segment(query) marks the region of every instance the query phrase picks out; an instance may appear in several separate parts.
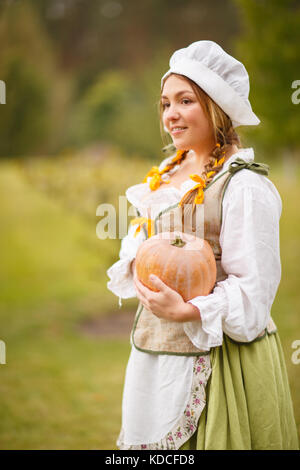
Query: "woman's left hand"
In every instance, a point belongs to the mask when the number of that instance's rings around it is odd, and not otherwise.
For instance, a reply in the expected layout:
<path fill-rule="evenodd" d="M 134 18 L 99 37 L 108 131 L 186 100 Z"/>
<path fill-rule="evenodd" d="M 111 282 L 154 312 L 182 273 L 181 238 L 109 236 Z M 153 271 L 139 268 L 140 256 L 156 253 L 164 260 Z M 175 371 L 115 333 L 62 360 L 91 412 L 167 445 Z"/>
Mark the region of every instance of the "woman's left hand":
<path fill-rule="evenodd" d="M 151 275 L 151 281 L 155 287 L 159 290 L 159 292 L 155 292 L 149 289 L 138 280 L 135 270 L 134 277 L 134 282 L 138 298 L 147 310 L 149 310 L 158 317 L 163 319 L 180 322 L 200 320 L 200 314 L 198 309 L 194 306 L 184 301 L 182 297 L 179 293 L 168 286 L 160 279 L 157 276 Z"/>

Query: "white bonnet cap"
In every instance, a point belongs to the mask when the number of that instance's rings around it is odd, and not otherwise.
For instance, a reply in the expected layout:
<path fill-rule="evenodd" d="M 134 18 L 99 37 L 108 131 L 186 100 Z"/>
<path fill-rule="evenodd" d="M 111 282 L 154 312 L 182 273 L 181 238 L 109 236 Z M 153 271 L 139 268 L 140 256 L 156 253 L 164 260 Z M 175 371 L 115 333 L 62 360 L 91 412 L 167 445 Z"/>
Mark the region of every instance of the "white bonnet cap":
<path fill-rule="evenodd" d="M 171 57 L 169 62 L 170 68 L 168 72 L 164 74 L 161 80 L 161 88 L 163 88 L 165 78 L 172 73 L 183 75 L 191 79 L 205 91 L 224 111 L 232 120 L 233 127 L 244 125 L 257 125 L 261 122 L 253 112 L 250 103 L 248 99 L 250 86 L 248 73 L 243 64 L 227 53 L 215 42 L 207 40 L 202 40 L 192 43 L 187 47 L 175 51 Z"/>

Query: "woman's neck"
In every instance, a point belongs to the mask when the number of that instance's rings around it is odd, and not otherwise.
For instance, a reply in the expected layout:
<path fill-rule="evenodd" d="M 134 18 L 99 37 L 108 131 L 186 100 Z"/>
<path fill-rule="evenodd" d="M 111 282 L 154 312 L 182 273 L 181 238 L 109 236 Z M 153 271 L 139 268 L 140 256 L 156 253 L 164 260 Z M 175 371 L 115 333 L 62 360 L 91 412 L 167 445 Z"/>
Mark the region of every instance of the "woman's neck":
<path fill-rule="evenodd" d="M 208 150 L 197 150 L 191 149 L 188 153 L 188 157 L 190 162 L 193 163 L 202 168 L 203 166 L 203 169 L 208 162 L 209 162 L 210 158 L 210 154 L 214 146 L 213 146 Z M 238 151 L 238 147 L 234 144 L 227 147 L 225 155 L 225 160 L 227 160 L 234 154 Z"/>

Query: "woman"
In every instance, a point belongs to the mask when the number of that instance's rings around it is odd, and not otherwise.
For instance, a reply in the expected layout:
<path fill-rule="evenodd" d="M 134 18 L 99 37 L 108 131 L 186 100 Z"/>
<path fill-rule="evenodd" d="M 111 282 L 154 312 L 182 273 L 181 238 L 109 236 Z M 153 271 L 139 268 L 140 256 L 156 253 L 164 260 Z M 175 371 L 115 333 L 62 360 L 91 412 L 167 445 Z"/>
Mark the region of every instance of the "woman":
<path fill-rule="evenodd" d="M 298 449 L 298 440 L 285 363 L 278 332 L 270 314 L 281 276 L 279 241 L 279 221 L 281 213 L 281 199 L 274 185 L 267 177 L 268 166 L 254 162 L 253 148 L 243 149 L 235 129 L 239 125 L 256 125 L 260 122 L 248 102 L 249 80 L 245 67 L 212 41 L 199 41 L 172 54 L 169 71 L 161 78 L 161 127 L 171 135 L 176 152 L 150 171 L 142 184 L 130 187 L 125 194 L 137 211 L 137 217 L 122 242 L 119 261 L 108 270 L 108 288 L 121 298 L 138 297 L 139 305 L 131 337 L 132 348 L 126 372 L 123 399 L 122 427 L 117 444 L 122 449 Z M 159 292 L 152 292 L 137 279 L 135 268 L 135 257 L 138 247 L 154 233 L 165 231 L 165 216 L 181 217 L 184 209 L 192 204 L 193 214 L 202 210 L 203 224 L 195 224 L 194 216 L 183 232 L 200 235 L 208 241 L 213 249 L 217 266 L 217 281 L 210 295 L 196 297 L 187 302 L 177 293 L 156 277 L 152 280 Z M 176 229 L 176 223 L 168 228 L 173 233 Z"/>

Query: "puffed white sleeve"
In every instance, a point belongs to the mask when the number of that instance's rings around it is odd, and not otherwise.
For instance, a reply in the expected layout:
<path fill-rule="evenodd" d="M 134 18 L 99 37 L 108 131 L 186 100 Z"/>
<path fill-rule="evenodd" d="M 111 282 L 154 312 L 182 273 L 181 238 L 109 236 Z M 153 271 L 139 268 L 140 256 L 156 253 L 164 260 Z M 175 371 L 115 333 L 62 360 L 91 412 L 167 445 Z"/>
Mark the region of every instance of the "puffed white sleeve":
<path fill-rule="evenodd" d="M 127 299 L 128 298 L 136 297 L 136 293 L 133 280 L 133 275 L 130 269 L 130 264 L 136 256 L 138 248 L 146 238 L 142 228 L 135 238 L 134 236 L 137 226 L 138 225 L 130 225 L 126 236 L 122 240 L 119 255 L 119 260 L 115 263 L 107 270 L 107 274 L 110 279 L 107 284 L 107 288 L 112 291 L 115 295 L 119 297 L 119 302 L 121 306 L 121 298 Z"/>
<path fill-rule="evenodd" d="M 212 347 L 221 345 L 223 340 L 223 332 L 234 340 L 241 342 L 249 342 L 255 339 L 266 327 L 270 319 L 271 308 L 281 279 L 281 268 L 279 234 L 279 224 L 282 207 L 281 199 L 275 187 L 271 182 L 262 186 L 237 186 L 223 202 L 223 212 L 222 227 L 220 235 L 220 244 L 222 249 L 221 264 L 228 277 L 224 280 L 217 283 L 212 293 L 207 296 L 200 296 L 188 301 L 199 309 L 201 321 L 185 322 L 184 327 L 185 331 L 195 346 L 201 349 L 208 350 Z"/>

